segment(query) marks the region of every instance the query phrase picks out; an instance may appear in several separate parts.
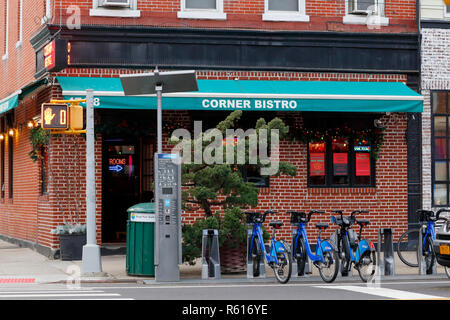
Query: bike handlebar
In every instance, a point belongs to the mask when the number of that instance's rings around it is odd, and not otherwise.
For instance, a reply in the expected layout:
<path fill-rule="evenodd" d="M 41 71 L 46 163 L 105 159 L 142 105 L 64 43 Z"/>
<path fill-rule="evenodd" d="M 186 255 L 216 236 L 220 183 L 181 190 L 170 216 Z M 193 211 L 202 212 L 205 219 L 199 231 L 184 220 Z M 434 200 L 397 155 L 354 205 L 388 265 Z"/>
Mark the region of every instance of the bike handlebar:
<path fill-rule="evenodd" d="M 435 214 L 435 212 L 431 210 L 427 210 L 421 209 L 416 210 L 416 212 L 419 216 L 419 220 L 422 221 L 431 221 L 435 222 L 438 220 L 442 219 L 446 220 L 446 218 L 440 218 L 440 214 L 444 212 L 449 212 L 450 214 L 450 209 L 445 208 L 441 208 L 443 209 L 439 209 Z"/>
<path fill-rule="evenodd" d="M 346 224 L 351 225 L 355 223 L 356 221 L 355 214 L 368 213 L 370 212 L 367 210 L 355 210 L 351 212 L 350 217 L 346 218 L 349 219 L 347 223 L 346 221 Z M 344 221 L 343 211 L 341 210 L 333 210 L 330 212 L 335 213 L 336 213 L 340 215 L 341 221 Z"/>
<path fill-rule="evenodd" d="M 264 222 L 267 214 L 271 214 L 278 213 L 277 211 L 270 210 L 266 210 L 262 215 L 261 223 L 262 222 Z M 256 212 L 252 211 L 253 212 L 247 211 L 245 211 L 244 214 L 250 215 L 254 215 L 256 220 L 256 218 L 260 218 L 261 213 L 260 212 Z"/>
<path fill-rule="evenodd" d="M 286 211 L 287 213 L 292 215 L 293 214 L 300 215 L 304 220 L 305 214 L 307 219 L 303 221 L 307 223 L 310 221 L 312 214 L 321 214 L 325 213 L 325 211 L 315 210 L 311 210 L 307 215 L 306 214 L 306 213 L 302 211 L 303 212 L 297 211 L 293 211 L 289 210 L 291 211 Z M 292 220 L 291 221 L 292 223 Z"/>
<path fill-rule="evenodd" d="M 309 222 L 311 218 L 312 214 L 321 214 L 325 213 L 325 211 L 313 210 L 311 210 L 308 214 L 307 218 L 307 222 Z"/>

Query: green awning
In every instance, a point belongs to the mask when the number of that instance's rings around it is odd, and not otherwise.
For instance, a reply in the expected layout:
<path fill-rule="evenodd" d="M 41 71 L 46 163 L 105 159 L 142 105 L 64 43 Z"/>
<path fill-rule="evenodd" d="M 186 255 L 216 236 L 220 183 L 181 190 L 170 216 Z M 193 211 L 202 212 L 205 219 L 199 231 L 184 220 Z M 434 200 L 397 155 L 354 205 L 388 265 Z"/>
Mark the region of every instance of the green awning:
<path fill-rule="evenodd" d="M 234 110 L 238 109 L 246 111 L 310 111 L 333 112 L 423 112 L 423 97 L 409 88 L 405 84 L 397 82 L 362 82 L 328 81 L 272 81 L 250 80 L 198 80 L 199 92 L 168 93 L 163 95 L 163 110 Z M 155 95 L 136 96 L 124 96 L 120 78 L 56 77 L 62 88 L 64 99 L 79 98 L 85 98 L 85 89 L 93 89 L 95 98 L 94 103 L 95 108 L 124 109 L 156 109 L 157 104 Z"/>
<path fill-rule="evenodd" d="M 18 91 L 13 94 L 1 100 L 0 101 L 0 114 L 4 113 L 17 107 L 18 105 L 20 91 Z"/>
<path fill-rule="evenodd" d="M 19 100 L 23 99 L 25 96 L 31 93 L 43 85 L 47 84 L 47 79 L 42 79 L 40 80 L 34 81 L 34 82 L 25 86 L 21 89 L 3 99 L 0 99 L 0 114 L 2 114 L 13 109 L 17 107 L 18 105 Z"/>

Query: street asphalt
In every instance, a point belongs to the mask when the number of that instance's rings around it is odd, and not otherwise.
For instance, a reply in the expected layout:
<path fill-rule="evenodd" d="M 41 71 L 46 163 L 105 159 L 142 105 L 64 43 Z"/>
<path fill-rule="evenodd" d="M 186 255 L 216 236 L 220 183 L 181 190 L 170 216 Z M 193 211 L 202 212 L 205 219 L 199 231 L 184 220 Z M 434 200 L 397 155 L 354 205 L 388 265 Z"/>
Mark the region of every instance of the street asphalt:
<path fill-rule="evenodd" d="M 126 273 L 126 255 L 110 255 L 102 256 L 102 274 L 86 275 L 81 274 L 81 261 L 73 261 L 51 260 L 29 248 L 25 248 L 0 240 L 0 284 L 13 283 L 57 283 L 78 281 L 84 283 L 142 283 L 149 284 L 156 283 L 154 277 L 148 276 L 131 276 Z M 266 265 L 266 279 L 248 279 L 245 273 L 226 275 L 222 275 L 220 280 L 202 280 L 201 269 L 201 263 L 192 266 L 184 264 L 180 266 L 180 283 L 207 283 L 212 281 L 229 282 L 237 282 L 274 281 L 272 271 Z M 437 267 L 436 274 L 428 275 L 419 275 L 418 268 L 412 268 L 404 265 L 395 254 L 395 275 L 380 277 L 391 280 L 400 279 L 448 279 L 442 266 Z M 311 274 L 304 277 L 293 277 L 290 281 L 313 281 L 319 279 L 316 267 Z M 355 280 L 359 279 L 357 271 L 353 270 L 353 277 L 339 277 L 338 280 Z"/>

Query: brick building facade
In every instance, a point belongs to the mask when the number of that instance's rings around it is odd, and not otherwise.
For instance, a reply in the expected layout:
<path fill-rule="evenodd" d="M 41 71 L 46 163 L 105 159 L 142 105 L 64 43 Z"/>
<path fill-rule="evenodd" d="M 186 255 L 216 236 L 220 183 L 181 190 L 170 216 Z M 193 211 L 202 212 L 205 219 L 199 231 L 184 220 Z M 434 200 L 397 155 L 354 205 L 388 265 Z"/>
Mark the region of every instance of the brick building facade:
<path fill-rule="evenodd" d="M 1 62 L 0 77 L 7 85 L 0 87 L 0 104 L 20 89 L 17 106 L 3 113 L 3 132 L 10 128 L 16 129 L 14 138 L 6 135 L 2 150 L 6 160 L 2 173 L 5 194 L 0 204 L 0 234 L 6 239 L 17 239 L 52 257 L 59 247 L 58 237 L 49 232 L 69 216 L 78 216 L 84 221 L 85 157 L 83 136 L 52 136 L 44 163 L 33 163 L 28 154 L 31 150 L 27 122 L 39 115 L 41 102 L 67 97 L 59 79 L 80 77 L 95 79 L 118 78 L 120 74 L 152 71 L 157 66 L 164 70 L 181 69 L 195 69 L 199 80 L 279 81 L 363 83 L 402 83 L 417 91 L 419 83 L 418 57 L 418 40 L 415 1 L 380 2 L 378 25 L 367 24 L 368 17 L 350 11 L 351 1 L 300 1 L 289 10 L 270 10 L 273 1 L 215 1 L 214 10 L 189 10 L 189 0 L 157 1 L 131 0 L 128 8 L 105 7 L 100 0 L 39 2 L 42 17 L 38 24 L 24 21 L 22 44 L 26 57 L 20 54 L 20 48 L 7 45 L 8 57 Z M 354 123 L 361 119 L 373 129 L 373 120 L 379 120 L 386 128 L 378 159 L 371 164 L 370 181 L 359 185 L 349 183 L 314 185 L 308 180 L 310 155 L 307 144 L 298 140 L 282 141 L 280 156 L 297 167 L 297 177 L 272 177 L 267 186 L 259 189 L 259 210 L 273 208 L 283 213 L 288 210 L 342 210 L 368 209 L 371 222 L 365 234 L 375 240 L 379 227 L 393 227 L 397 236 L 406 229 L 417 204 L 410 187 L 421 175 L 408 165 L 421 157 L 414 147 L 420 116 L 417 112 L 358 112 L 342 112 L 260 111 L 258 115 L 279 116 L 294 129 L 327 116 L 327 121 L 339 114 L 343 123 L 351 119 Z M 97 242 L 122 241 L 126 214 L 124 210 L 130 201 L 148 201 L 148 178 L 144 178 L 146 169 L 151 178 L 151 159 L 145 157 L 154 147 L 154 132 L 124 140 L 122 146 L 133 147 L 141 166 L 138 182 L 129 188 L 137 188 L 135 194 L 123 202 L 113 218 L 107 203 L 116 197 L 118 190 L 111 190 L 107 166 L 109 152 L 118 146 L 115 141 L 136 118 L 155 117 L 154 110 L 112 110 L 100 107 L 96 112 L 97 126 L 109 123 L 119 131 L 104 130 L 96 139 Z M 197 111 L 164 111 L 164 121 L 188 127 L 201 118 Z M 9 11 L 8 43 L 14 43 L 17 32 L 12 32 L 16 20 L 9 17 L 19 14 L 18 8 L 1 4 L 0 11 Z M 55 40 L 56 63 L 52 71 L 45 68 L 44 47 Z M 192 223 L 202 212 L 183 212 L 183 223 Z M 22 10 L 28 15 L 39 11 L 27 0 L 22 0 Z M 289 216 L 283 214 L 281 219 L 286 222 L 280 234 L 287 238 L 290 234 Z M 329 222 L 329 213 L 313 218 L 311 232 L 315 236 L 314 222 Z M 357 180 L 353 161 L 353 171 L 351 180 Z M 327 179 L 334 180 L 327 167 Z M 171 130 L 165 128 L 165 140 Z M 14 145 L 11 152 L 8 146 L 12 141 Z M 46 10 L 50 4 L 50 15 Z"/>

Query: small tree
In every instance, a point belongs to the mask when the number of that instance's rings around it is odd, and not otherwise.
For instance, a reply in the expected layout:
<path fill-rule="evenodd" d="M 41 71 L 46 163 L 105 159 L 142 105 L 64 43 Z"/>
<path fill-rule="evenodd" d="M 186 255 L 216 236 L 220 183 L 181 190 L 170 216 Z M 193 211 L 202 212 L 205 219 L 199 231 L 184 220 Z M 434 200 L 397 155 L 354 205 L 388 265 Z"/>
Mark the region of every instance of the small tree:
<path fill-rule="evenodd" d="M 184 225 L 183 231 L 184 246 L 183 250 L 184 260 L 192 263 L 195 259 L 201 255 L 201 239 L 202 229 L 214 228 L 219 230 L 219 237 L 221 245 L 226 242 L 235 248 L 246 239 L 246 230 L 240 208 L 257 207 L 258 203 L 258 189 L 251 183 L 245 181 L 242 175 L 242 170 L 250 164 L 262 171 L 270 167 L 272 163 L 266 158 L 257 157 L 257 151 L 254 145 L 256 140 L 259 146 L 267 146 L 286 137 L 290 129 L 279 118 L 275 118 L 268 123 L 262 118 L 257 121 L 254 130 L 243 139 L 236 140 L 226 134 L 229 130 L 234 129 L 237 122 L 242 117 L 242 111 L 234 111 L 216 126 L 216 130 L 203 132 L 197 137 L 180 142 L 178 138 L 172 138 L 171 143 L 179 143 L 178 147 L 183 148 L 183 159 L 194 159 L 200 148 L 202 156 L 207 155 L 217 161 L 210 162 L 203 158 L 198 163 L 182 163 L 183 209 L 188 210 L 203 209 L 205 217 L 192 225 Z M 296 176 L 296 169 L 293 165 L 279 161 L 278 170 L 272 175 L 286 174 L 290 176 Z M 239 163 L 226 161 L 231 156 L 235 159 L 240 159 Z M 213 214 L 213 207 L 219 207 L 220 211 Z M 223 219 L 219 212 L 224 212 Z M 222 139 L 227 135 L 227 140 Z"/>
<path fill-rule="evenodd" d="M 289 131 L 289 127 L 285 125 L 281 119 L 275 118 L 268 123 L 262 118 L 256 122 L 252 137 L 237 141 L 232 147 L 227 141 L 213 141 L 211 135 L 208 131 L 195 139 L 183 143 L 190 143 L 190 159 L 195 159 L 195 146 L 201 146 L 201 154 L 209 153 L 216 160 L 222 158 L 221 163 L 186 163 L 182 163 L 182 185 L 187 188 L 183 191 L 183 202 L 185 210 L 192 210 L 194 204 L 203 209 L 206 217 L 213 216 L 212 206 L 219 206 L 223 208 L 240 207 L 256 207 L 258 203 L 258 189 L 251 183 L 245 182 L 242 176 L 243 169 L 249 165 L 251 159 L 257 160 L 251 165 L 259 170 L 270 167 L 269 159 L 262 159 L 254 154 L 257 150 L 251 144 L 257 141 L 259 146 L 264 145 L 269 146 L 274 138 L 270 133 L 277 132 L 280 140 L 286 137 Z M 242 111 L 238 110 L 233 112 L 224 120 L 217 125 L 216 129 L 221 133 L 221 137 L 227 136 L 227 130 L 234 129 L 236 123 L 242 115 Z M 296 176 L 296 169 L 293 165 L 279 161 L 278 170 L 273 176 L 277 176 L 282 173 L 291 176 Z M 230 158 L 230 148 L 234 159 L 245 159 L 245 163 L 227 163 L 227 151 Z M 245 149 L 238 147 L 241 143 L 245 145 Z M 173 138 L 173 144 L 179 141 Z M 221 151 L 222 157 L 217 151 Z M 216 147 L 212 148 L 213 143 Z"/>

